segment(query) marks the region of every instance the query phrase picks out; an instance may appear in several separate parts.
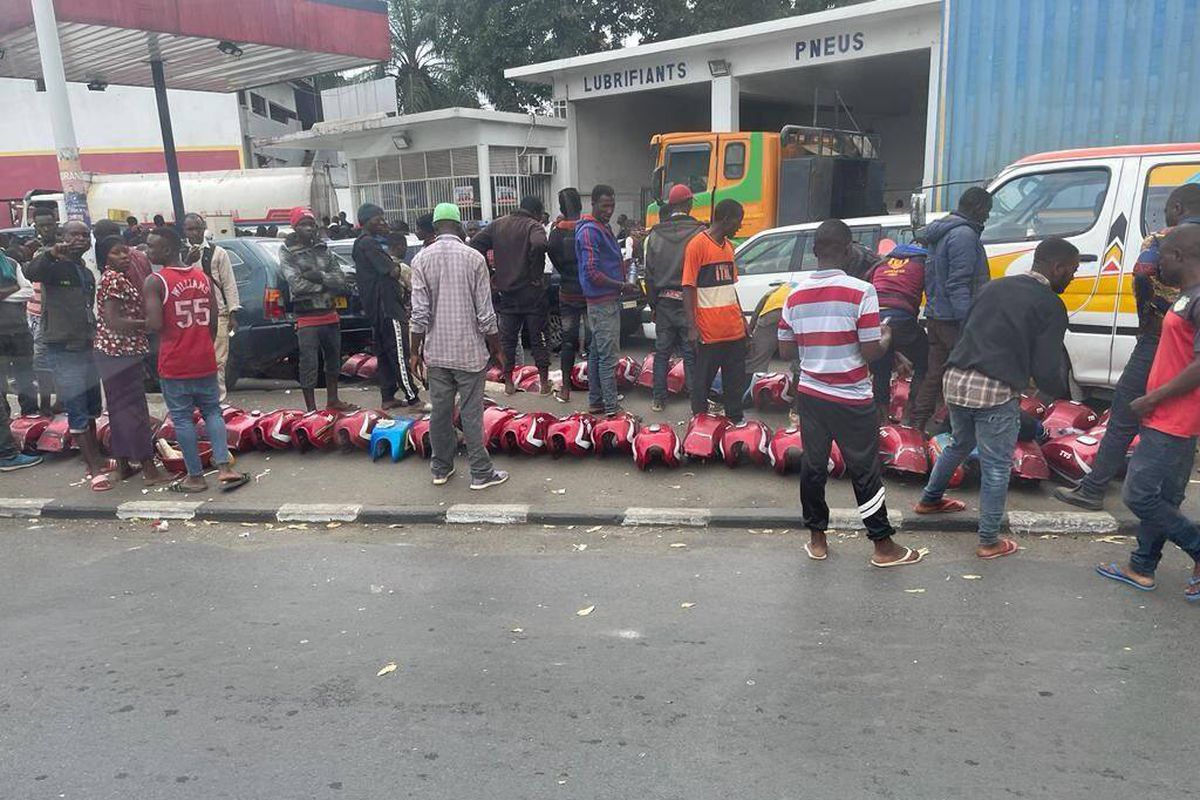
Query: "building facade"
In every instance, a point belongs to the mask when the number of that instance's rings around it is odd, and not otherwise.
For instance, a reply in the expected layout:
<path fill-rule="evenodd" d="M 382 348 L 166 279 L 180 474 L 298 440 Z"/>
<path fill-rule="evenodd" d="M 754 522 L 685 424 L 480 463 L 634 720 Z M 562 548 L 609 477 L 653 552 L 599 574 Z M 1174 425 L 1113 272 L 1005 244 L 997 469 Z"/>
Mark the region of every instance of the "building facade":
<path fill-rule="evenodd" d="M 561 119 L 476 109 L 454 108 L 401 116 L 383 112 L 363 117 L 318 123 L 309 131 L 255 142 L 264 153 L 278 150 L 341 151 L 348 167 L 350 213 L 367 201 L 381 206 L 392 219 L 411 223 L 444 201 L 456 204 L 465 220 L 491 220 L 516 210 L 522 196 L 535 195 L 553 212 L 556 192 L 566 184 L 560 166 L 566 155 L 567 123 Z"/>
<path fill-rule="evenodd" d="M 902 210 L 913 191 L 936 184 L 935 207 L 951 204 L 965 184 L 984 183 L 1005 166 L 1030 153 L 1075 147 L 1196 141 L 1200 138 L 1200 61 L 1194 53 L 1200 22 L 1200 5 L 1193 0 L 875 0 L 825 11 L 688 37 L 508 69 L 506 77 L 552 86 L 555 113 L 568 121 L 568 157 L 562 168 L 567 182 L 585 186 L 601 181 L 616 186 L 620 211 L 640 214 L 649 189 L 654 162 L 649 142 L 654 134 L 691 131 L 777 131 L 789 124 L 853 130 L 877 136 L 885 173 L 884 198 L 888 210 Z"/>

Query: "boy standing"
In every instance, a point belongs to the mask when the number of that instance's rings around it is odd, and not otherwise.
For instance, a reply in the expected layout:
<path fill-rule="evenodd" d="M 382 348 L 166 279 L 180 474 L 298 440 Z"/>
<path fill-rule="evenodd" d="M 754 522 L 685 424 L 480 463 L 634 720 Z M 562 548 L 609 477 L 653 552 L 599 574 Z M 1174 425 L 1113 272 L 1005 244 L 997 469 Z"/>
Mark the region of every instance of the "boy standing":
<path fill-rule="evenodd" d="M 746 387 L 746 328 L 736 290 L 737 274 L 732 243 L 728 240 L 740 229 L 744 214 L 741 204 L 729 198 L 718 203 L 713 212 L 711 226 L 692 236 L 685 248 L 682 279 L 684 310 L 689 330 L 689 340 L 695 346 L 695 370 L 690 389 L 692 412 L 697 415 L 708 410 L 708 395 L 718 369 L 722 374 L 722 400 L 726 416 L 735 424 L 743 421 L 743 397 Z"/>

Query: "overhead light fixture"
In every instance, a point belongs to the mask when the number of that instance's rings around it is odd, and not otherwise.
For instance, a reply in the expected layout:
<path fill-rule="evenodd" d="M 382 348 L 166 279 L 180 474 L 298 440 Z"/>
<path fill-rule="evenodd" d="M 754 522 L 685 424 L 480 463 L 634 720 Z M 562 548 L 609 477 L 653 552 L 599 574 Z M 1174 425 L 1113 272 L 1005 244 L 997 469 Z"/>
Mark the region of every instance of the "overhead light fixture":
<path fill-rule="evenodd" d="M 104 92 L 108 86 L 107 82 L 98 78 L 90 81 L 86 84 L 87 90 L 95 92 Z"/>
<path fill-rule="evenodd" d="M 407 132 L 403 132 L 392 137 L 393 146 L 399 151 L 408 149 L 411 145 L 411 138 Z"/>
<path fill-rule="evenodd" d="M 217 44 L 217 49 L 224 54 L 236 58 L 237 58 L 243 55 L 244 53 L 243 49 L 233 42 L 223 40 Z"/>
<path fill-rule="evenodd" d="M 708 60 L 708 65 L 712 78 L 725 77 L 731 75 L 731 66 L 729 61 L 722 59 Z"/>

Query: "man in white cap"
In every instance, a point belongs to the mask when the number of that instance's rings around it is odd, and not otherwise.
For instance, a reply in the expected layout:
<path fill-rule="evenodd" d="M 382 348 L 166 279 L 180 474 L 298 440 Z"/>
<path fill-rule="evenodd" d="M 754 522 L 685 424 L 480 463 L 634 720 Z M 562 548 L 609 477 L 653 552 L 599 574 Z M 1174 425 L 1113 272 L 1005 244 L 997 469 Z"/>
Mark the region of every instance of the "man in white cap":
<path fill-rule="evenodd" d="M 411 367 L 414 374 L 425 381 L 429 388 L 432 411 L 430 426 L 433 485 L 445 485 L 453 475 L 459 437 L 452 421 L 456 394 L 471 468 L 470 490 L 481 490 L 506 482 L 509 474 L 495 469 L 483 439 L 483 405 L 485 374 L 490 354 L 504 370 L 508 367 L 502 352 L 485 256 L 463 242 L 460 236 L 461 218 L 457 206 L 449 202 L 436 206 L 432 220 L 437 238 L 422 250 L 412 263 Z"/>

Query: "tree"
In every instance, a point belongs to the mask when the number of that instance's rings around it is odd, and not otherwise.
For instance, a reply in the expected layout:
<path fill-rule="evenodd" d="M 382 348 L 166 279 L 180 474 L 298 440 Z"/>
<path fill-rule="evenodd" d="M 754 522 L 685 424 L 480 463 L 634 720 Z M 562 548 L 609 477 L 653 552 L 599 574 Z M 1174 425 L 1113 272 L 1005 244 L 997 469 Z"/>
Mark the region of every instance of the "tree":
<path fill-rule="evenodd" d="M 395 77 L 400 113 L 408 114 L 453 106 L 479 107 L 478 97 L 457 78 L 455 66 L 442 57 L 435 45 L 436 21 L 425 4 L 417 0 L 389 0 L 389 21 L 392 44 L 392 58 L 385 72 Z"/>
<path fill-rule="evenodd" d="M 434 42 L 466 83 L 499 110 L 518 111 L 543 106 L 550 95 L 547 87 L 506 80 L 503 75 L 504 68 L 614 48 L 632 32 L 633 0 L 426 0 L 423 5 L 439 20 Z"/>
<path fill-rule="evenodd" d="M 514 111 L 543 108 L 550 95 L 549 87 L 505 79 L 505 68 L 614 49 L 634 37 L 648 43 L 851 4 L 859 0 L 628 0 L 421 0 L 421 7 L 437 21 L 433 41 L 435 48 L 450 64 L 463 82 L 498 109 Z"/>

